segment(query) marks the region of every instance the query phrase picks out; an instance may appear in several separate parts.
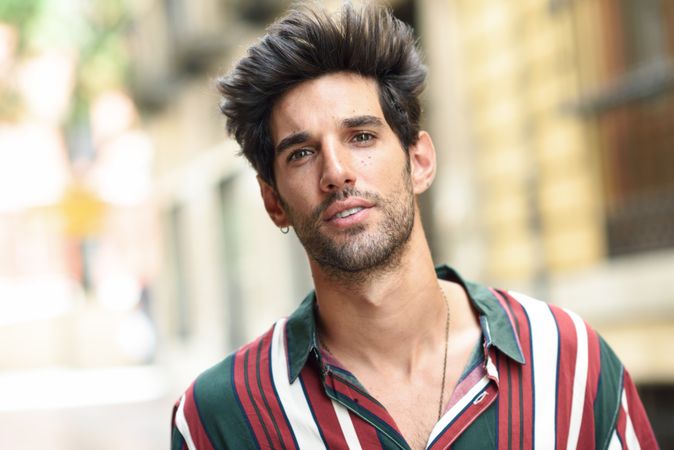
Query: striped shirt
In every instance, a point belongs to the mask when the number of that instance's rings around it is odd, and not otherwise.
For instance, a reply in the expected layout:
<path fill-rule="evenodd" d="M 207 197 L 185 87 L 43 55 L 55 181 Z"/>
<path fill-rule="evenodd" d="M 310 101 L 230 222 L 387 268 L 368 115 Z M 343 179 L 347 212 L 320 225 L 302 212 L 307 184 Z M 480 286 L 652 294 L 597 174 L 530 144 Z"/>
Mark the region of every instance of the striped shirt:
<path fill-rule="evenodd" d="M 479 315 L 482 332 L 482 346 L 465 369 L 455 388 L 446 410 L 432 430 L 427 443 L 427 449 L 657 449 L 658 445 L 632 380 L 614 353 L 599 335 L 574 313 L 513 292 L 500 291 L 464 281 L 450 268 L 442 266 L 437 269 L 439 278 L 462 284 Z M 371 396 L 351 373 L 321 351 L 317 340 L 315 316 L 315 296 L 311 293 L 292 315 L 278 322 L 265 334 L 235 352 L 197 378 L 176 404 L 173 414 L 172 450 L 193 449 L 405 449 L 409 446 L 385 408 Z"/>

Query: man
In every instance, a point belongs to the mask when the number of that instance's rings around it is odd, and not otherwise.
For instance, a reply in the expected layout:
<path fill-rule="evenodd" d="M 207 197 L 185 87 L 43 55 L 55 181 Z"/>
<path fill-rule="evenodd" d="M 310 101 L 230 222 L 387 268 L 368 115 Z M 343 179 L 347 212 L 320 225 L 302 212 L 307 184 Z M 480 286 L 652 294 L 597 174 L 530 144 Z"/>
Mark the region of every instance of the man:
<path fill-rule="evenodd" d="M 384 10 L 373 6 L 357 10 L 347 4 L 336 17 L 312 7 L 291 12 L 268 29 L 268 33 L 219 83 L 229 129 L 256 170 L 264 205 L 272 221 L 283 230 L 293 227 L 307 253 L 316 288 L 290 317 L 279 321 L 268 332 L 199 376 L 174 408 L 172 448 L 269 448 L 456 449 L 656 448 L 655 439 L 631 379 L 604 341 L 575 314 L 518 294 L 491 289 L 465 281 L 446 265 L 435 269 L 423 230 L 416 198 L 430 186 L 435 174 L 435 151 L 429 134 L 419 130 L 420 107 L 418 98 L 426 76 L 410 29 Z"/>

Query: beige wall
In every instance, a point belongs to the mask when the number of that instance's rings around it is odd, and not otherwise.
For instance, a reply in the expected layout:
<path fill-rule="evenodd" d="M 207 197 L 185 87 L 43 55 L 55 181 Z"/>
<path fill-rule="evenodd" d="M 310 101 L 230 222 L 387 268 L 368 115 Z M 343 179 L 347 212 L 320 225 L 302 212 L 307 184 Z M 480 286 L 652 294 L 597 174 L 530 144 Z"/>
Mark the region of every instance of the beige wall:
<path fill-rule="evenodd" d="M 442 153 L 435 200 L 440 233 L 451 236 L 443 253 L 460 268 L 466 260 L 469 271 L 494 284 L 524 291 L 577 311 L 606 337 L 638 381 L 674 380 L 674 366 L 663 359 L 663 345 L 674 337 L 674 298 L 664 288 L 674 269 L 674 251 L 666 250 L 609 259 L 605 245 L 601 169 L 594 121 L 573 113 L 571 107 L 583 94 L 596 88 L 601 58 L 598 45 L 589 45 L 583 38 L 598 36 L 598 2 L 575 2 L 576 8 L 561 7 L 553 12 L 547 0 L 504 2 L 489 0 L 449 0 L 445 2 L 422 2 L 422 27 L 432 73 L 439 67 L 443 81 L 431 80 L 428 105 L 429 113 L 443 116 L 427 119 Z M 453 197 L 458 191 L 468 206 Z"/>

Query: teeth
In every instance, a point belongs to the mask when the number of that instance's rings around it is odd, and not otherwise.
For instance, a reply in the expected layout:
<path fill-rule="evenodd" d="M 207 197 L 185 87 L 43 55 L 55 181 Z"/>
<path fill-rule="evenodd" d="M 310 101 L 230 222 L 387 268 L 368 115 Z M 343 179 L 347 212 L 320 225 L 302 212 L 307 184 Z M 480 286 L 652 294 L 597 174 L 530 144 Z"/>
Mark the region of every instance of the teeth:
<path fill-rule="evenodd" d="M 363 209 L 362 207 L 355 207 L 350 209 L 349 209 L 336 214 L 335 216 L 339 218 L 344 218 L 354 214 Z"/>

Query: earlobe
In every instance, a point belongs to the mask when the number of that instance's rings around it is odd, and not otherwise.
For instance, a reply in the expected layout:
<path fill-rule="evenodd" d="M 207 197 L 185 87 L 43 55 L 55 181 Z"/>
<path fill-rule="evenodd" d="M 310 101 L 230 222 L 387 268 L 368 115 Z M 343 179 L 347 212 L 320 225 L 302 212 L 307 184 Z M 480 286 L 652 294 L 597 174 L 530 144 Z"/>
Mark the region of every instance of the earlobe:
<path fill-rule="evenodd" d="M 270 218 L 278 228 L 283 228 L 292 225 L 289 221 L 284 209 L 282 203 L 276 190 L 259 176 L 257 176 L 257 180 L 260 187 L 260 192 L 263 200 L 264 206 Z"/>
<path fill-rule="evenodd" d="M 429 188 L 433 181 L 436 171 L 436 155 L 434 146 L 430 135 L 425 131 L 421 131 L 417 141 L 414 145 L 410 146 L 409 153 L 411 168 L 411 175 L 414 193 L 421 194 Z"/>

